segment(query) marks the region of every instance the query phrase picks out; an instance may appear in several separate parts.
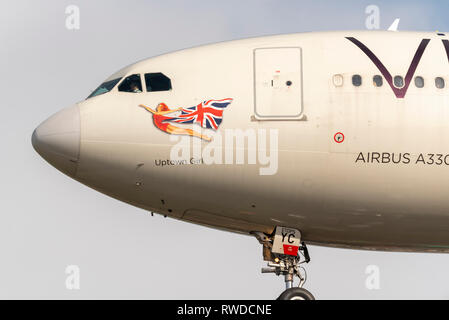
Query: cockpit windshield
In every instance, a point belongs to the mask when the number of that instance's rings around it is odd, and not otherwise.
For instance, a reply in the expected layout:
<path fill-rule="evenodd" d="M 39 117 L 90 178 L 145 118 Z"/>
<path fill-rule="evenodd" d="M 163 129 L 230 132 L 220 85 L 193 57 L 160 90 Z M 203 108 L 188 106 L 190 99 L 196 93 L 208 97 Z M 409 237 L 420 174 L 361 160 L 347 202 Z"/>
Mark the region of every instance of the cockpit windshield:
<path fill-rule="evenodd" d="M 120 78 L 122 77 L 107 81 L 103 83 L 89 95 L 86 99 L 88 99 L 92 97 L 106 93 L 113 89 L 116 84 L 122 79 Z"/>

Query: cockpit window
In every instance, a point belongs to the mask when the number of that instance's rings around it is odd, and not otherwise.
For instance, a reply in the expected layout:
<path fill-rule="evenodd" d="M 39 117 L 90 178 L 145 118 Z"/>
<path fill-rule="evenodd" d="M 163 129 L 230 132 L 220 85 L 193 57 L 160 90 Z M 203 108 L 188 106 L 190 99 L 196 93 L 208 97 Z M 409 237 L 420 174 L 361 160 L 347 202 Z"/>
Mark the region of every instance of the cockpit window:
<path fill-rule="evenodd" d="M 148 92 L 159 91 L 168 91 L 172 89 L 171 82 L 170 78 L 169 78 L 162 73 L 146 73 L 145 76 L 146 88 Z"/>
<path fill-rule="evenodd" d="M 111 80 L 103 83 L 89 95 L 86 99 L 88 99 L 92 97 L 106 93 L 113 89 L 117 83 L 121 80 L 121 78 L 118 78 Z"/>
<path fill-rule="evenodd" d="M 133 74 L 133 75 L 126 77 L 119 86 L 118 89 L 119 91 L 123 92 L 138 93 L 142 92 L 142 88 L 140 76 L 139 74 Z"/>

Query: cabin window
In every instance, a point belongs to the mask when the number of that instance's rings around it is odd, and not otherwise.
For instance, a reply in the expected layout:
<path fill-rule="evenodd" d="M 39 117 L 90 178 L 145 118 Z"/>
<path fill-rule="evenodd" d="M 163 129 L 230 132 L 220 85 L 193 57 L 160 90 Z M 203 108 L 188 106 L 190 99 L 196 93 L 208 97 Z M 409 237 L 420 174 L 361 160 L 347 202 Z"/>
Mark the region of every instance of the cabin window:
<path fill-rule="evenodd" d="M 375 75 L 373 78 L 373 83 L 375 87 L 381 87 L 383 84 L 383 80 L 382 76 L 378 75 Z"/>
<path fill-rule="evenodd" d="M 362 77 L 359 75 L 353 75 L 352 78 L 352 84 L 357 87 L 361 86 L 362 82 Z"/>
<path fill-rule="evenodd" d="M 124 92 L 134 93 L 138 93 L 142 92 L 142 88 L 140 76 L 139 74 L 134 74 L 125 78 L 121 83 L 118 88 L 119 91 Z"/>
<path fill-rule="evenodd" d="M 333 82 L 336 87 L 340 87 L 343 86 L 343 76 L 341 74 L 337 74 L 333 76 Z"/>
<path fill-rule="evenodd" d="M 106 93 L 113 89 L 117 83 L 121 80 L 121 78 L 117 78 L 103 83 L 89 95 L 86 99 L 88 99 L 92 97 Z"/>
<path fill-rule="evenodd" d="M 416 76 L 418 77 L 415 77 L 415 86 L 418 88 L 423 88 L 424 86 L 424 78 L 420 76 Z"/>
<path fill-rule="evenodd" d="M 441 77 L 437 77 L 435 80 L 435 84 L 438 89 L 443 89 L 445 86 L 445 80 Z"/>
<path fill-rule="evenodd" d="M 145 76 L 146 88 L 147 92 L 162 91 L 168 91 L 172 89 L 171 80 L 166 76 L 162 73 L 146 73 Z"/>
<path fill-rule="evenodd" d="M 398 88 L 402 88 L 404 85 L 404 80 L 402 76 L 395 76 L 394 79 L 394 86 Z"/>

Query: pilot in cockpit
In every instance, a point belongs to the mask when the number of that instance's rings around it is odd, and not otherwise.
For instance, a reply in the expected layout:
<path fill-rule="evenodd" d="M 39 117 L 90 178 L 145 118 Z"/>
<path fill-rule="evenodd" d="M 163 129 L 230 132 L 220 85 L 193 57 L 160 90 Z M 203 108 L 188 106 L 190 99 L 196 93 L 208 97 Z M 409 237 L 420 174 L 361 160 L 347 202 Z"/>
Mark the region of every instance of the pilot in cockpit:
<path fill-rule="evenodd" d="M 140 93 L 142 92 L 139 88 L 138 84 L 135 82 L 131 82 L 130 86 L 131 92 L 136 93 Z"/>

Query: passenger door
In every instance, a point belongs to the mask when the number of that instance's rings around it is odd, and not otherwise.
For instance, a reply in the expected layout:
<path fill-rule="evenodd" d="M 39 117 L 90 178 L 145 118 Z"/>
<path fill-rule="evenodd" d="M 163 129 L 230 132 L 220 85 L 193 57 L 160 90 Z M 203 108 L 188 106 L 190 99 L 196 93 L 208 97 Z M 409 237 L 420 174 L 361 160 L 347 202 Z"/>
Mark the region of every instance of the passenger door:
<path fill-rule="evenodd" d="M 302 51 L 300 47 L 286 47 L 284 48 L 258 48 L 254 50 L 254 91 L 255 105 L 254 114 L 256 119 L 263 120 L 301 119 L 303 111 L 302 94 Z"/>

